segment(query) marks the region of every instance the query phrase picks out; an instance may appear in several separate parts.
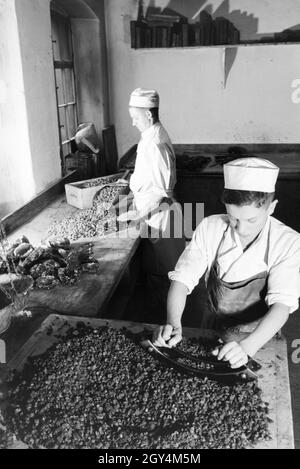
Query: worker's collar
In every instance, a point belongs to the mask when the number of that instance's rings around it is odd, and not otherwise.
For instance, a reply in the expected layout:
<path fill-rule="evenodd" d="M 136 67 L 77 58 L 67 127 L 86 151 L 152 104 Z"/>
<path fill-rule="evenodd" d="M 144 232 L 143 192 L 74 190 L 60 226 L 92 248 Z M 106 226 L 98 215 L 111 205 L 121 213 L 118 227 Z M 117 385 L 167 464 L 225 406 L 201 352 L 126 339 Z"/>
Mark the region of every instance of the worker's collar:
<path fill-rule="evenodd" d="M 158 127 L 161 125 L 160 121 L 157 122 L 141 133 L 141 136 L 144 140 L 144 138 L 148 138 L 151 137 Z"/>
<path fill-rule="evenodd" d="M 222 244 L 222 248 L 220 249 L 221 255 L 225 255 L 233 249 L 240 249 L 242 253 L 243 250 L 240 239 L 238 235 L 233 228 L 230 227 L 228 218 L 228 227 L 224 233 L 223 241 Z M 261 243 L 261 241 L 267 240 L 270 227 L 270 222 L 271 220 L 269 215 L 265 224 L 261 231 L 253 243 L 249 248 L 250 250 L 254 246 L 260 245 L 264 251 L 264 242 Z"/>
<path fill-rule="evenodd" d="M 256 246 L 258 244 L 262 241 L 267 240 L 270 226 L 270 216 L 268 216 L 266 222 L 264 226 L 256 238 L 251 244 L 248 249 L 251 249 L 252 246 Z M 238 247 L 243 251 L 245 250 L 242 246 L 242 244 L 238 234 L 232 229 L 232 235 L 237 247 Z M 265 244 L 263 243 L 260 245 L 262 246 Z"/>
<path fill-rule="evenodd" d="M 268 246 L 268 238 L 271 220 L 269 216 L 263 228 L 256 239 L 246 251 L 244 251 L 238 236 L 230 226 L 225 230 L 223 240 L 220 246 L 218 257 L 218 262 L 223 273 L 222 279 L 236 264 L 238 264 L 242 259 L 244 264 L 248 262 L 250 271 L 254 264 L 257 268 L 258 264 L 263 272 L 266 262 L 266 257 Z"/>

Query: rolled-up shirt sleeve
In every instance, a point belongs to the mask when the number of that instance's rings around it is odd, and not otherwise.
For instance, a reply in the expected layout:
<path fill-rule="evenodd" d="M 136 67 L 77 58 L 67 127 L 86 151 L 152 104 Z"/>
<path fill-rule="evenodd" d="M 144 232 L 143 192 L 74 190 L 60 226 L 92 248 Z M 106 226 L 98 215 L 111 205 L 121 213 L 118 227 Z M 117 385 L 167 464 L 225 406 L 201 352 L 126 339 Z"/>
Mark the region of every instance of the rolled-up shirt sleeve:
<path fill-rule="evenodd" d="M 176 281 L 183 283 L 188 288 L 188 294 L 190 294 L 196 286 L 200 279 L 207 269 L 208 265 L 207 244 L 207 221 L 205 218 L 195 230 L 191 241 L 180 257 L 175 267 L 174 271 L 169 272 L 169 280 Z"/>
<path fill-rule="evenodd" d="M 298 241 L 286 252 L 285 252 L 271 268 L 268 277 L 268 289 L 265 301 L 269 307 L 270 306 L 276 303 L 281 303 L 289 307 L 291 313 L 298 309 L 299 305 L 300 287 L 300 275 L 299 271 L 300 267 L 300 241 Z"/>

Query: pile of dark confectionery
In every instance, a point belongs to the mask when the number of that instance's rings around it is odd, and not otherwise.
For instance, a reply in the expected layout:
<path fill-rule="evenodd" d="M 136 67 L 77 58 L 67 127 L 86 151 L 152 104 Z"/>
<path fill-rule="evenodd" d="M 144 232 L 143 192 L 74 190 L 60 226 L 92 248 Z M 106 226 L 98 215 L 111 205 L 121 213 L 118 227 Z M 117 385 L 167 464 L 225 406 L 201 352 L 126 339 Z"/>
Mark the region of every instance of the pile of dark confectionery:
<path fill-rule="evenodd" d="M 76 283 L 81 273 L 95 273 L 99 272 L 100 264 L 92 255 L 92 243 L 86 243 L 79 246 L 72 247 L 68 238 L 52 238 L 43 246 L 34 247 L 26 236 L 22 236 L 9 246 L 6 253 L 5 259 L 0 257 L 0 274 L 5 274 L 12 272 L 21 275 L 32 276 L 34 287 L 40 289 L 51 289 L 58 285 L 72 285 Z"/>
<path fill-rule="evenodd" d="M 79 321 L 75 327 L 69 327 L 67 333 L 61 341 L 53 345 L 45 354 L 29 358 L 21 372 L 14 371 L 9 378 L 9 404 L 5 413 L 6 439 L 16 438 L 32 448 L 163 449 L 247 448 L 270 438 L 269 429 L 268 404 L 262 400 L 261 391 L 255 381 L 241 382 L 229 386 L 204 377 L 185 375 L 167 366 L 140 345 L 143 333 L 137 335 L 125 329 L 117 330 L 110 327 L 94 328 Z M 212 347 L 209 342 L 185 338 L 178 347 L 183 351 L 202 356 L 211 353 Z"/>

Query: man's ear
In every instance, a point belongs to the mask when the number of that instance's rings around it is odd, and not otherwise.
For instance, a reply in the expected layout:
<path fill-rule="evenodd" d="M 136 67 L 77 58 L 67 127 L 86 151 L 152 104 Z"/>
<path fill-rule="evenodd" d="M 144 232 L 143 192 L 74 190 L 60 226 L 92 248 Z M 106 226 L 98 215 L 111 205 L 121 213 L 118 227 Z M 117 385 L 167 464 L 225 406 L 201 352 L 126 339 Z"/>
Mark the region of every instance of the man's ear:
<path fill-rule="evenodd" d="M 150 110 L 146 110 L 146 115 L 149 120 L 152 119 L 152 114 Z"/>
<path fill-rule="evenodd" d="M 278 201 L 276 198 L 270 205 L 268 210 L 268 214 L 271 216 L 274 212 L 277 204 L 278 202 Z"/>

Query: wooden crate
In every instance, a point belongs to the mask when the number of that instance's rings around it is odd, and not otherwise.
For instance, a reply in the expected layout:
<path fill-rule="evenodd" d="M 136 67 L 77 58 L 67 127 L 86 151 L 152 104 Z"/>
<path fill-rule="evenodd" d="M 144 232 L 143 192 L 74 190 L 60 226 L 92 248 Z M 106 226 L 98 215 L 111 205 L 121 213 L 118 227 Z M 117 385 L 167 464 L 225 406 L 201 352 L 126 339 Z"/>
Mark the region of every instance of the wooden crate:
<path fill-rule="evenodd" d="M 107 176 L 90 179 L 67 184 L 66 183 L 65 188 L 67 203 L 79 209 L 88 209 L 92 207 L 93 203 L 93 199 L 95 195 L 99 190 L 111 177 L 122 178 L 123 174 L 122 172 Z M 90 183 L 95 184 L 91 187 L 87 187 Z"/>

